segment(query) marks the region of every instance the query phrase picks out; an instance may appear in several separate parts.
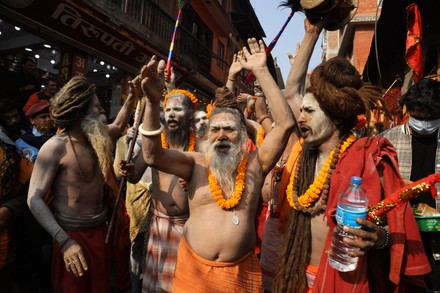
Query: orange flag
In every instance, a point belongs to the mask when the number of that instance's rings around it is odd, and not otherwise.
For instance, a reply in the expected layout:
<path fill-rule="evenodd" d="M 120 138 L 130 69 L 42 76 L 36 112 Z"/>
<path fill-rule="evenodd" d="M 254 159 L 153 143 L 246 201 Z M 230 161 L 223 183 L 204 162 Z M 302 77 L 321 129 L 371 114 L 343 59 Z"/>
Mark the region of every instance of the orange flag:
<path fill-rule="evenodd" d="M 412 3 L 406 7 L 407 15 L 407 32 L 406 47 L 406 51 L 405 55 L 407 63 L 413 70 L 413 74 L 414 82 L 418 83 L 420 79 L 423 75 L 423 60 L 421 43 L 422 35 L 422 24 L 420 12 L 418 7 L 416 3 Z"/>

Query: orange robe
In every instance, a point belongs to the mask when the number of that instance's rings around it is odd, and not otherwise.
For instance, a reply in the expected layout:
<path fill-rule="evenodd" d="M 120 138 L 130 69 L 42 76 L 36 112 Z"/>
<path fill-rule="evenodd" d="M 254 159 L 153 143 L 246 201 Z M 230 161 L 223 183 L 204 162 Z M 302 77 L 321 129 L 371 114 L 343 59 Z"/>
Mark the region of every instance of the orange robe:
<path fill-rule="evenodd" d="M 182 236 L 179 248 L 175 274 L 173 284 L 173 293 L 183 292 L 202 293 L 208 292 L 212 293 L 221 292 L 238 292 L 242 293 L 249 292 L 262 292 L 262 287 L 261 272 L 258 259 L 253 251 L 251 251 L 238 260 L 231 262 L 220 262 L 207 260 L 197 255 L 191 248 L 183 236 Z"/>

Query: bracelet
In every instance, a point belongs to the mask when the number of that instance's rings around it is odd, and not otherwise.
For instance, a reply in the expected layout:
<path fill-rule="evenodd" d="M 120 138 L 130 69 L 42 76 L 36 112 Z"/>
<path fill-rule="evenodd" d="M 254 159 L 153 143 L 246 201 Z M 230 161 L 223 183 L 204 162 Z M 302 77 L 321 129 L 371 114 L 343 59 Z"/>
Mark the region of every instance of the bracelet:
<path fill-rule="evenodd" d="M 59 248 L 62 249 L 62 248 L 68 241 L 72 239 L 73 238 L 70 237 L 66 238 L 63 242 L 58 244 Z"/>
<path fill-rule="evenodd" d="M 267 115 L 265 115 L 257 121 L 259 122 L 257 123 L 262 124 L 262 122 L 266 119 L 270 118 L 269 115 L 265 114 Z"/>
<path fill-rule="evenodd" d="M 164 128 L 164 126 L 161 122 L 159 129 L 151 131 L 144 130 L 143 127 L 143 123 L 139 125 L 138 129 L 139 133 L 140 133 L 144 136 L 150 137 L 159 135 L 163 132 Z"/>
<path fill-rule="evenodd" d="M 386 234 L 384 243 L 382 245 L 375 247 L 373 247 L 377 250 L 381 250 L 388 246 L 390 242 L 390 234 L 388 230 L 384 227 L 380 226 L 381 229 L 384 230 Z"/>
<path fill-rule="evenodd" d="M 61 249 L 63 245 L 67 243 L 71 238 L 65 231 L 60 228 L 54 233 L 53 238 L 56 243 L 57 243 L 60 248 Z M 61 234 L 61 235 L 58 234 L 62 233 Z"/>
<path fill-rule="evenodd" d="M 231 78 L 230 79 L 229 75 L 227 79 L 231 81 L 235 81 L 235 79 Z"/>

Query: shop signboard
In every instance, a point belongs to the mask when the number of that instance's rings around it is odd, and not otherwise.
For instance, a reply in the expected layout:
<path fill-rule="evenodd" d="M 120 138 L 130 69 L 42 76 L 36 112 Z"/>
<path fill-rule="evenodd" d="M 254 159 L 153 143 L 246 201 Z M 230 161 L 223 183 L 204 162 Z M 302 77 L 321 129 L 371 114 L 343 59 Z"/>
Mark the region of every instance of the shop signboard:
<path fill-rule="evenodd" d="M 47 34 L 57 37 L 63 41 L 88 53 L 104 59 L 109 59 L 113 63 L 128 70 L 136 72 L 139 68 L 149 60 L 152 54 L 156 54 L 161 58 L 165 58 L 137 37 L 131 32 L 110 22 L 108 17 L 79 1 L 69 0 L 63 1 L 41 0 L 0 0 L 0 10 L 9 16 L 22 21 L 29 25 L 36 26 L 40 30 Z M 77 67 L 74 60 L 72 65 L 81 73 L 81 63 Z M 84 60 L 78 59 L 76 61 L 80 63 Z"/>

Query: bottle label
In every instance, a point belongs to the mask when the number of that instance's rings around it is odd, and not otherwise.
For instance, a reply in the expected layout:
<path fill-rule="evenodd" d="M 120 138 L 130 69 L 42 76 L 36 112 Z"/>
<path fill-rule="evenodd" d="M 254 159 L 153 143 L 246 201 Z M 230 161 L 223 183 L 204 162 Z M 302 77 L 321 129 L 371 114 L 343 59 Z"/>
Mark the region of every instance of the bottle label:
<path fill-rule="evenodd" d="M 352 210 L 348 211 L 348 210 L 341 208 L 338 204 L 336 216 L 336 220 L 340 225 L 344 225 L 349 226 L 355 228 L 359 228 L 363 227 L 356 222 L 356 218 L 366 218 L 367 214 L 367 210 L 362 209 L 362 210 L 355 211 L 357 210 Z"/>

